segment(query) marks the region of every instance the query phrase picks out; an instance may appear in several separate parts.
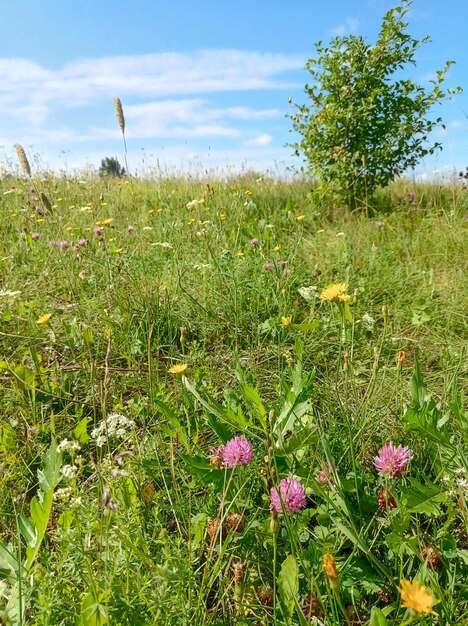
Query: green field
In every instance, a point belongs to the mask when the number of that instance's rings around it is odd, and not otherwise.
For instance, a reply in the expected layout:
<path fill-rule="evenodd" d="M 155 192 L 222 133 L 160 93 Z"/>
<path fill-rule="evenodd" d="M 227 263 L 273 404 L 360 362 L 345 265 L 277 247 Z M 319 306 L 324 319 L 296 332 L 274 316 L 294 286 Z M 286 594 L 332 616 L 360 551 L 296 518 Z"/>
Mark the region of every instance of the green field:
<path fill-rule="evenodd" d="M 468 624 L 468 422 L 463 400 L 467 387 L 468 189 L 398 181 L 378 195 L 373 206 L 354 212 L 316 200 L 311 184 L 303 180 L 279 181 L 251 174 L 229 180 L 4 178 L 0 183 L 0 385 L 2 401 L 0 439 L 0 623 L 32 625 L 301 625 Z M 292 476 L 304 487 L 306 500 L 289 513 L 285 494 L 279 512 L 270 503 L 271 490 Z M 379 472 L 374 459 L 389 442 L 411 449 L 413 458 L 397 472 Z M 220 447 L 239 435 L 249 440 L 254 460 L 225 465 Z M 335 299 L 324 289 L 339 284 Z"/>

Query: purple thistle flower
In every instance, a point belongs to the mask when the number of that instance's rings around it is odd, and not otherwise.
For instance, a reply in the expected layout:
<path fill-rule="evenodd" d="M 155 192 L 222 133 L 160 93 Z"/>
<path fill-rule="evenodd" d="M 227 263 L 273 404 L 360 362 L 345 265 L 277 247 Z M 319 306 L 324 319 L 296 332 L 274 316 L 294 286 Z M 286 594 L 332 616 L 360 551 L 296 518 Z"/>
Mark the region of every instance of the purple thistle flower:
<path fill-rule="evenodd" d="M 250 240 L 250 244 L 255 247 L 259 245 L 259 240 L 257 238 L 253 238 Z"/>
<path fill-rule="evenodd" d="M 85 238 L 80 238 L 78 241 L 78 245 L 81 246 L 86 246 L 88 244 L 88 240 Z"/>
<path fill-rule="evenodd" d="M 31 232 L 31 238 L 34 240 L 38 239 L 40 235 L 38 232 Z"/>
<path fill-rule="evenodd" d="M 291 477 L 282 479 L 279 486 L 279 490 L 275 487 L 272 488 L 270 497 L 271 505 L 278 513 L 283 513 L 283 508 L 287 513 L 296 512 L 300 512 L 306 505 L 307 499 L 304 488 L 298 480 Z"/>
<path fill-rule="evenodd" d="M 61 249 L 64 250 L 69 248 L 69 244 L 68 241 L 64 240 L 60 241 L 60 245 L 59 243 Z"/>
<path fill-rule="evenodd" d="M 287 263 L 287 261 L 285 260 L 279 260 L 278 262 L 278 266 L 280 267 L 284 267 Z"/>
<path fill-rule="evenodd" d="M 286 277 L 290 275 L 291 273 L 291 272 L 290 268 L 285 267 L 283 271 L 283 275 Z"/>
<path fill-rule="evenodd" d="M 385 445 L 379 450 L 379 454 L 374 459 L 375 466 L 379 473 L 389 478 L 398 477 L 402 476 L 406 465 L 414 456 L 412 452 L 409 448 L 401 446 L 395 447 L 391 441 L 390 443 Z"/>
<path fill-rule="evenodd" d="M 94 234 L 99 237 L 100 235 L 101 237 L 103 233 L 103 229 L 101 227 L 97 226 L 93 229 Z"/>
<path fill-rule="evenodd" d="M 241 436 L 237 436 L 227 442 L 225 446 L 220 448 L 219 452 L 222 458 L 224 467 L 235 467 L 239 465 L 244 465 L 250 463 L 253 459 L 253 450 L 252 446 L 248 440 Z"/>
<path fill-rule="evenodd" d="M 267 262 L 263 264 L 263 269 L 268 270 L 272 269 L 272 267 L 273 267 L 271 263 Z"/>

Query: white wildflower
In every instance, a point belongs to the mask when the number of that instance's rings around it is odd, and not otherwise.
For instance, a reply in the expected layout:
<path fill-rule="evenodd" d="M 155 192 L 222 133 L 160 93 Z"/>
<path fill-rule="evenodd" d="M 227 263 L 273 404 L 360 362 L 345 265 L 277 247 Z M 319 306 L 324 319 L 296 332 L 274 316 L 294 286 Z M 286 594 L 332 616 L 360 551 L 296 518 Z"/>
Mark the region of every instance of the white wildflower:
<path fill-rule="evenodd" d="M 77 451 L 80 450 L 80 445 L 78 441 L 74 440 L 63 439 L 58 445 L 57 448 L 57 452 L 61 453 L 62 452 L 67 452 L 72 453 Z"/>
<path fill-rule="evenodd" d="M 61 467 L 60 471 L 65 479 L 70 480 L 74 478 L 75 478 L 77 471 L 78 473 L 78 468 L 76 465 L 72 465 L 68 464 L 70 465 L 65 465 Z"/>
<path fill-rule="evenodd" d="M 122 440 L 126 437 L 129 431 L 135 428 L 135 424 L 134 421 L 129 419 L 122 415 L 117 413 L 113 413 L 108 415 L 106 419 L 101 422 L 98 427 L 91 432 L 91 438 L 94 439 L 97 446 L 101 447 L 105 445 L 109 439 L 116 438 Z"/>
<path fill-rule="evenodd" d="M 368 332 L 373 332 L 376 321 L 372 318 L 369 314 L 365 313 L 360 321 L 364 329 Z"/>
<path fill-rule="evenodd" d="M 65 487 L 56 490 L 53 495 L 54 500 L 59 500 L 64 501 L 68 500 L 72 497 L 73 493 L 73 491 L 72 487 Z"/>
<path fill-rule="evenodd" d="M 307 287 L 302 287 L 298 289 L 298 293 L 308 302 L 312 302 L 319 295 L 317 286 L 311 286 Z"/>

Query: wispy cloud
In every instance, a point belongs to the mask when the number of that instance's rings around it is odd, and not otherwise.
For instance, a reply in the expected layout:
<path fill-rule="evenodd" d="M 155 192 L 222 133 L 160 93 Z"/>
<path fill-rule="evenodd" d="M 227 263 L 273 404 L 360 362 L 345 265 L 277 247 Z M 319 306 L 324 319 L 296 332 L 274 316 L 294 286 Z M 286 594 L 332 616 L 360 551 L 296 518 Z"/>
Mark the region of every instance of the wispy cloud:
<path fill-rule="evenodd" d="M 252 147 L 259 147 L 268 146 L 273 141 L 273 137 L 267 133 L 258 134 L 258 135 L 246 141 L 246 145 Z"/>
<path fill-rule="evenodd" d="M 358 19 L 353 17 L 347 17 L 344 22 L 328 30 L 328 35 L 333 37 L 338 36 L 343 36 L 347 35 L 356 34 L 358 31 L 360 24 Z"/>
<path fill-rule="evenodd" d="M 189 144 L 192 150 L 216 139 L 226 139 L 230 150 L 249 148 L 249 155 L 259 150 L 266 159 L 265 148 L 274 141 L 264 125 L 270 120 L 284 116 L 284 111 L 268 106 L 244 106 L 236 103 L 246 102 L 243 93 L 276 90 L 290 91 L 303 85 L 297 83 L 294 72 L 304 69 L 304 57 L 296 55 L 230 50 L 206 50 L 190 53 L 168 53 L 83 59 L 55 68 L 50 68 L 26 59 L 14 58 L 0 58 L 0 113 L 2 120 L 0 142 L 8 150 L 15 141 L 46 155 L 46 161 L 57 151 L 85 154 L 86 146 L 95 154 L 101 145 L 106 152 L 122 139 L 114 117 L 112 98 L 118 94 L 123 103 L 126 120 L 126 137 L 130 140 L 147 139 L 150 146 L 152 139 L 163 140 L 167 146 L 179 143 Z M 230 93 L 228 105 L 224 94 Z"/>
<path fill-rule="evenodd" d="M 230 50 L 214 50 L 191 53 L 166 53 L 130 56 L 108 57 L 77 61 L 56 70 L 51 70 L 24 59 L 0 59 L 0 112 L 32 124 L 41 124 L 55 107 L 77 107 L 87 105 L 118 94 L 122 99 L 162 98 L 219 92 L 273 89 L 287 89 L 295 85 L 282 76 L 286 72 L 303 68 L 304 60 L 296 55 L 275 54 Z"/>

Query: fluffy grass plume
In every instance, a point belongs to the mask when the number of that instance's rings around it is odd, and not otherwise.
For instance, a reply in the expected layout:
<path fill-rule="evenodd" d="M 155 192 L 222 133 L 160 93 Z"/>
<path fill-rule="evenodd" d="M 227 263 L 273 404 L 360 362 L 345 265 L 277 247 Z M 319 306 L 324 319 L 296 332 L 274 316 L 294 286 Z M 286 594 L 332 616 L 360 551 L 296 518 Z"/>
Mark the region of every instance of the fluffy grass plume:
<path fill-rule="evenodd" d="M 23 170 L 28 177 L 31 177 L 31 169 L 25 150 L 21 144 L 15 144 L 15 148 L 18 159 L 21 166 Z"/>
<path fill-rule="evenodd" d="M 119 97 L 115 96 L 117 97 L 114 97 L 114 102 L 116 117 L 120 128 L 123 135 L 125 134 L 125 119 L 123 110 L 122 103 Z"/>

